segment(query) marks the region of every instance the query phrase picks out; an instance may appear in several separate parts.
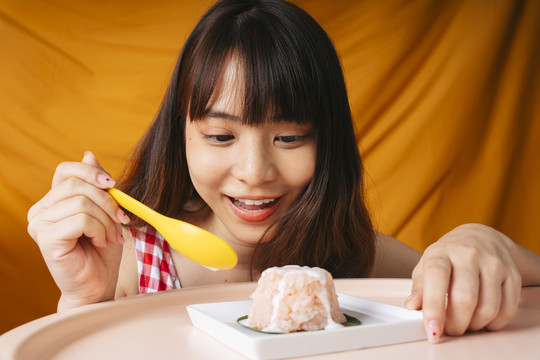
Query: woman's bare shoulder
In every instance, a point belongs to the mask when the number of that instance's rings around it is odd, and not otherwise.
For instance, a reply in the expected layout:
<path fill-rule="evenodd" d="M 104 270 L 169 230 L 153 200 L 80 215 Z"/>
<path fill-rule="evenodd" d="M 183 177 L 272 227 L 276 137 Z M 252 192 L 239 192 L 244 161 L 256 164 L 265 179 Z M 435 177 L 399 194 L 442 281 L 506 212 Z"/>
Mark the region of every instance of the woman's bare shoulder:
<path fill-rule="evenodd" d="M 421 255 L 422 254 L 407 245 L 388 235 L 377 232 L 376 235 L 376 253 L 374 266 L 370 276 L 378 278 L 410 278 L 412 274 L 412 271 L 420 259 Z"/>

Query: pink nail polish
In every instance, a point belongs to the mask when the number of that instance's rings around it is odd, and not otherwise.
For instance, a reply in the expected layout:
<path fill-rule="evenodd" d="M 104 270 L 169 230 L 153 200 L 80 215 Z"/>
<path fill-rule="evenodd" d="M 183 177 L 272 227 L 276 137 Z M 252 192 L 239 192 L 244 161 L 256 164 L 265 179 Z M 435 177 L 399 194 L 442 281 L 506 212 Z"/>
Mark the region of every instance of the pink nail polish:
<path fill-rule="evenodd" d="M 125 225 L 129 224 L 130 220 L 130 218 L 120 209 L 118 210 L 117 211 L 117 217 L 120 222 L 124 225 Z"/>
<path fill-rule="evenodd" d="M 435 320 L 432 320 L 427 323 L 426 329 L 426 333 L 428 341 L 432 343 L 436 343 L 439 341 L 441 334 L 442 330 L 441 330 L 439 322 Z"/>
<path fill-rule="evenodd" d="M 403 306 L 407 308 L 407 306 L 410 301 L 416 294 L 414 291 L 413 293 L 412 293 L 404 300 L 403 305 Z"/>
<path fill-rule="evenodd" d="M 422 301 L 422 296 L 420 292 L 414 291 L 405 299 L 403 305 L 406 309 L 411 310 L 419 310 L 421 309 Z"/>
<path fill-rule="evenodd" d="M 122 233 L 119 232 L 118 235 L 118 240 L 120 244 L 122 244 L 126 241 L 125 240 L 123 236 Z"/>
<path fill-rule="evenodd" d="M 108 187 L 112 187 L 115 185 L 115 181 L 111 179 L 108 175 L 101 173 L 97 175 L 97 179 L 99 183 L 103 185 Z"/>

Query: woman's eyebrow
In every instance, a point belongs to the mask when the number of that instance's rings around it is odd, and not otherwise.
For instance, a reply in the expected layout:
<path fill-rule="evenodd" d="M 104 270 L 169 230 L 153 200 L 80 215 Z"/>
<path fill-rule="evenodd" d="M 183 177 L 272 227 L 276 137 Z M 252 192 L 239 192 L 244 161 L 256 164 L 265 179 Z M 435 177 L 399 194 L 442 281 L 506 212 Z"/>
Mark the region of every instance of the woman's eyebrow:
<path fill-rule="evenodd" d="M 210 108 L 205 110 L 204 117 L 207 117 L 219 119 L 231 121 L 240 121 L 242 117 L 235 115 L 231 114 L 224 111 L 217 110 Z M 286 118 L 281 115 L 273 115 L 269 120 L 269 122 L 280 122 L 286 120 L 284 119 Z"/>
<path fill-rule="evenodd" d="M 238 116 L 228 113 L 225 112 L 212 109 L 207 109 L 205 112 L 204 116 L 206 117 L 210 117 L 220 119 L 236 121 L 239 121 L 240 118 Z"/>

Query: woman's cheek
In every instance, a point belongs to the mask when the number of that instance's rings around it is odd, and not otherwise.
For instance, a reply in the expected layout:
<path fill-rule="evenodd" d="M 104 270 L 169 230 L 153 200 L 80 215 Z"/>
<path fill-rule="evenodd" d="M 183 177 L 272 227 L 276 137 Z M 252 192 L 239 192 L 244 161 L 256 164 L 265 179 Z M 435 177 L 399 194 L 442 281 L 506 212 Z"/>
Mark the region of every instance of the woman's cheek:
<path fill-rule="evenodd" d="M 190 175 L 195 188 L 199 190 L 202 186 L 206 187 L 215 186 L 226 177 L 226 162 L 221 155 L 213 152 L 202 146 L 198 146 L 197 144 L 192 144 L 186 152 L 188 166 Z"/>
<path fill-rule="evenodd" d="M 315 171 L 315 166 L 316 160 L 315 149 L 314 145 L 302 149 L 304 150 L 297 154 L 294 159 L 290 159 L 290 170 L 284 173 L 294 174 L 294 178 L 289 181 L 296 183 L 294 185 L 300 186 L 304 186 L 311 181 Z"/>

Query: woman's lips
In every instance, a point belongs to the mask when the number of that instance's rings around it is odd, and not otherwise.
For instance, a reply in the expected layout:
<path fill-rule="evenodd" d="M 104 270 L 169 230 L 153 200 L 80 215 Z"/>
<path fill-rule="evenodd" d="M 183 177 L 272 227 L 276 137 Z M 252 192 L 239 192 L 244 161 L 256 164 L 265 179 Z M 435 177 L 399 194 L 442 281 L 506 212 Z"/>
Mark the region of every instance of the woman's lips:
<path fill-rule="evenodd" d="M 230 203 L 233 211 L 240 219 L 250 222 L 260 222 L 265 220 L 272 216 L 277 209 L 277 205 L 281 198 L 253 199 L 245 199 L 228 197 Z"/>

